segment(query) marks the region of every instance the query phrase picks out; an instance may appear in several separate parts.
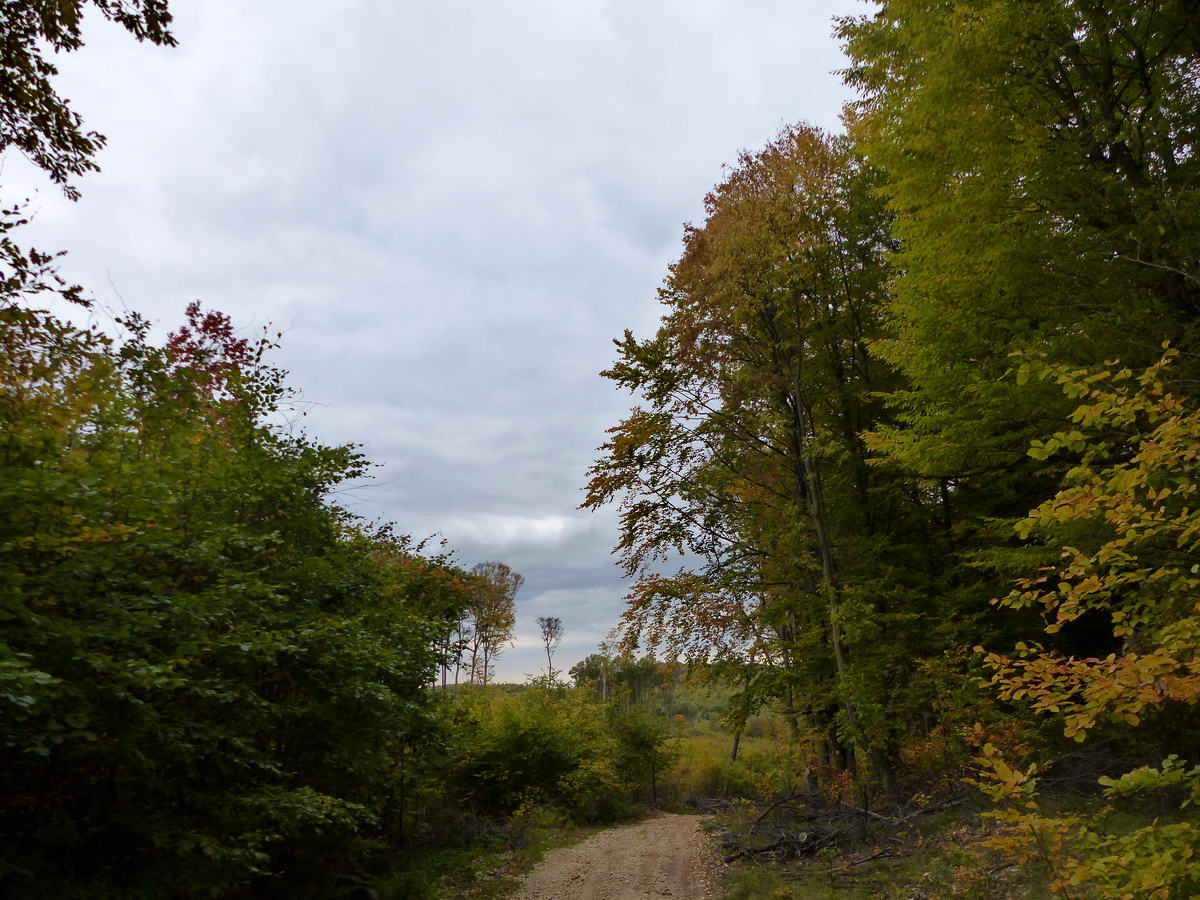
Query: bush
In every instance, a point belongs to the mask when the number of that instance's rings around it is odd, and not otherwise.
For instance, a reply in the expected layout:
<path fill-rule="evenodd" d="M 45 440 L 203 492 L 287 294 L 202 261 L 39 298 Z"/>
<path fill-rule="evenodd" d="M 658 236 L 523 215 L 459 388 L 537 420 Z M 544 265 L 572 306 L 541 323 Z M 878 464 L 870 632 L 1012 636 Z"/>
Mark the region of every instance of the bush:
<path fill-rule="evenodd" d="M 228 318 L 191 307 L 188 324 L 162 348 L 148 342 L 146 324 L 134 319 L 123 343 L 65 325 L 42 313 L 0 306 L 0 433 L 4 434 L 0 491 L 0 789 L 0 894 L 30 898 L 225 895 L 240 889 L 297 896 L 314 889 L 345 859 L 357 864 L 404 819 L 394 775 L 428 730 L 428 691 L 445 617 L 461 601 L 452 570 L 383 530 L 369 531 L 324 498 L 334 486 L 363 472 L 365 462 L 352 447 L 325 447 L 268 425 L 288 395 L 281 373 L 263 362 L 271 343 L 235 339 Z"/>
<path fill-rule="evenodd" d="M 536 688 L 507 696 L 497 688 L 463 692 L 456 736 L 460 755 L 453 772 L 447 774 L 447 788 L 487 815 L 506 816 L 528 803 L 553 805 L 578 824 L 593 824 L 617 820 L 628 815 L 627 782 L 617 756 L 617 746 L 601 707 L 590 702 L 585 692 L 567 693 Z"/>

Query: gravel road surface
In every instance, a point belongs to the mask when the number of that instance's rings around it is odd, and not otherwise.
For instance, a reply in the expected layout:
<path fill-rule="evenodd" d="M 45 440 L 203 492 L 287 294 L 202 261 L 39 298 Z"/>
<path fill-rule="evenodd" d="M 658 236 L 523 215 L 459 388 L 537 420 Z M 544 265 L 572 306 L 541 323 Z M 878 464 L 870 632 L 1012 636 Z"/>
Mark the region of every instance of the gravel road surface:
<path fill-rule="evenodd" d="M 680 900 L 717 897 L 716 882 L 720 864 L 699 826 L 699 820 L 696 816 L 664 814 L 637 824 L 604 831 L 575 846 L 551 851 L 525 879 L 515 896 L 516 900 L 639 900 L 668 897 Z"/>

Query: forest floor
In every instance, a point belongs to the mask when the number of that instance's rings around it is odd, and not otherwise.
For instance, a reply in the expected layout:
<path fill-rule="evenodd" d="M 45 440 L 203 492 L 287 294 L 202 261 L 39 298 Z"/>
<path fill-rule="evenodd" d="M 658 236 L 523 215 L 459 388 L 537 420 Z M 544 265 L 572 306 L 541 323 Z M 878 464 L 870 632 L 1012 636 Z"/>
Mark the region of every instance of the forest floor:
<path fill-rule="evenodd" d="M 836 807 L 793 810 L 795 818 L 753 831 L 760 822 L 765 804 L 738 804 L 718 814 L 709 826 L 722 848 L 732 853 L 723 883 L 723 900 L 911 900 L 958 898 L 965 900 L 1027 900 L 1052 896 L 1047 886 L 1049 872 L 1039 862 L 1018 866 L 986 844 L 1001 832 L 998 823 L 981 816 L 976 804 L 954 805 L 928 815 L 901 817 L 891 822 L 873 819 L 855 836 L 848 817 Z"/>
<path fill-rule="evenodd" d="M 695 815 L 662 814 L 635 824 L 606 830 L 576 845 L 550 851 L 525 879 L 514 895 L 514 900 L 642 900 L 646 898 L 715 898 L 721 895 L 717 885 L 721 863 Z"/>

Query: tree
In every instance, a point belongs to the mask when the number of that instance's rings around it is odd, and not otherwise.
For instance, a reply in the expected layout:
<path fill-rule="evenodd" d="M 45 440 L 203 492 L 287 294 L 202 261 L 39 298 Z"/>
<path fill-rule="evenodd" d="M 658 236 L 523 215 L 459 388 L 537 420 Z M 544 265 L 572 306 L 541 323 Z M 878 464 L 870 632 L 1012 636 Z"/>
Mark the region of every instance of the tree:
<path fill-rule="evenodd" d="M 636 787 L 649 786 L 651 803 L 657 803 L 658 774 L 669 768 L 678 757 L 677 748 L 670 744 L 668 729 L 663 717 L 642 709 L 624 710 L 614 718 L 613 727 L 617 741 L 617 764 L 624 777 Z"/>
<path fill-rule="evenodd" d="M 511 643 L 515 617 L 515 596 L 524 582 L 523 576 L 511 570 L 506 564 L 498 562 L 484 562 L 473 567 L 471 572 L 475 579 L 469 611 L 470 621 L 465 627 L 471 657 L 470 682 L 488 683 L 495 659 L 500 653 L 504 645 Z"/>
<path fill-rule="evenodd" d="M 1047 3 L 885 0 L 873 18 L 843 19 L 840 32 L 852 61 L 846 80 L 862 93 L 849 122 L 857 147 L 883 174 L 882 190 L 895 217 L 895 272 L 886 301 L 890 331 L 873 345 L 878 354 L 905 375 L 908 384 L 890 397 L 901 428 L 877 429 L 872 443 L 898 465 L 946 484 L 947 518 L 970 529 L 959 540 L 973 541 L 991 518 L 1020 516 L 1053 489 L 1058 474 L 1024 454 L 1070 407 L 1045 383 L 1007 378 L 1014 351 L 1082 367 L 1118 357 L 1130 366 L 1152 363 L 1164 338 L 1191 347 L 1200 303 L 1200 158 L 1195 151 L 1200 135 L 1200 88 L 1194 75 L 1200 40 L 1194 6 L 1187 2 L 1056 0 Z"/>
<path fill-rule="evenodd" d="M 540 628 L 543 642 L 547 654 L 548 664 L 548 683 L 553 683 L 555 679 L 555 672 L 553 668 L 553 653 L 561 643 L 563 635 L 563 625 L 561 619 L 557 617 L 538 617 L 537 621 Z"/>
<path fill-rule="evenodd" d="M 684 251 L 659 295 L 668 310 L 655 337 L 641 342 L 627 332 L 618 345 L 621 358 L 605 375 L 646 401 L 613 430 L 592 470 L 585 506 L 594 508 L 621 497 L 621 540 L 617 548 L 634 583 L 622 624 L 629 651 L 642 639 L 676 654 L 733 665 L 754 658 L 757 666 L 744 669 L 797 714 L 804 712 L 817 733 L 839 730 L 874 758 L 882 778 L 889 780 L 888 747 L 894 735 L 889 696 L 904 680 L 897 669 L 929 635 L 915 625 L 933 610 L 922 606 L 932 560 L 920 539 L 928 530 L 927 495 L 910 481 L 870 466 L 860 434 L 883 419 L 876 395 L 895 385 L 895 376 L 871 354 L 869 343 L 879 332 L 889 220 L 872 193 L 877 175 L 845 143 L 810 127 L 796 125 L 757 154 L 744 153 L 728 178 L 707 197 L 705 224 L 685 230 Z M 684 551 L 700 564 L 671 576 L 662 575 L 660 562 Z"/>
<path fill-rule="evenodd" d="M 365 461 L 353 446 L 324 447 L 277 425 L 290 396 L 282 372 L 265 361 L 272 340 L 242 341 L 224 315 L 189 309 L 189 322 L 162 347 L 149 341 L 146 322 L 131 316 L 119 341 L 18 306 L 0 306 L 0 647 L 0 894 L 32 898 L 291 894 L 324 881 L 327 858 L 363 859 L 404 823 L 404 768 L 434 752 L 430 682 L 441 658 L 442 636 L 466 603 L 465 574 L 388 529 L 369 526 L 326 499 L 340 483 L 363 474 Z"/>
<path fill-rule="evenodd" d="M 569 673 L 577 688 L 590 690 L 594 694 L 598 694 L 602 702 L 606 702 L 608 697 L 610 674 L 613 668 L 612 662 L 605 653 L 592 653 L 570 668 Z"/>
<path fill-rule="evenodd" d="M 572 667 L 569 672 L 577 687 L 586 688 L 599 695 L 603 703 L 613 696 L 630 705 L 647 705 L 652 694 L 674 685 L 676 671 L 673 667 L 660 663 L 650 653 L 640 659 L 628 653 L 613 658 L 603 652 L 591 654 Z"/>
<path fill-rule="evenodd" d="M 88 7 L 94 7 L 103 17 L 126 28 L 137 40 L 172 46 L 176 43 L 170 31 L 172 18 L 166 0 L 25 0 L 0 5 L 0 32 L 4 37 L 0 58 L 0 153 L 14 147 L 50 176 L 72 200 L 80 195 L 70 180 L 99 168 L 93 159 L 106 142 L 103 134 L 83 130 L 82 119 L 51 85 L 57 69 L 46 57 L 47 48 L 57 53 L 77 51 L 83 44 L 81 25 Z"/>
<path fill-rule="evenodd" d="M 1012 579 L 1059 562 L 1046 547 L 1022 542 L 1013 527 L 1058 491 L 1072 468 L 1059 455 L 1029 456 L 1027 447 L 1056 433 L 1073 405 L 1050 381 L 1019 374 L 1018 359 L 1087 369 L 1116 358 L 1135 369 L 1154 363 L 1166 338 L 1185 351 L 1170 375 L 1181 395 L 1194 395 L 1200 253 L 1199 85 L 1195 77 L 1200 34 L 1193 3 L 1060 0 L 1046 3 L 884 0 L 873 17 L 842 20 L 840 31 L 852 61 L 846 80 L 862 93 L 847 117 L 855 146 L 880 173 L 879 189 L 894 217 L 893 273 L 883 305 L 886 329 L 871 343 L 872 351 L 904 378 L 886 392 L 890 418 L 872 425 L 865 438 L 880 467 L 909 473 L 939 492 L 943 562 L 933 593 L 947 612 L 945 632 L 957 642 L 1002 646 L 1043 637 L 1055 652 L 1100 659 L 1116 648 L 1100 614 L 1069 621 L 1046 637 L 1032 608 L 1010 605 L 988 612 L 987 600 L 1007 594 Z"/>

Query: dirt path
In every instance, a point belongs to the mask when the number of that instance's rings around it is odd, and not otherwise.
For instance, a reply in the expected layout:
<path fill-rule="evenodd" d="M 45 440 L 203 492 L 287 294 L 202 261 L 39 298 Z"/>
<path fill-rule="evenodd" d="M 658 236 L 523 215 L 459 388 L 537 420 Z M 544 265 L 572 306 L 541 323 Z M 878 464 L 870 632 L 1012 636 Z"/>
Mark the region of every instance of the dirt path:
<path fill-rule="evenodd" d="M 605 831 L 575 846 L 549 852 L 535 870 L 526 876 L 514 900 L 637 900 L 668 897 L 684 900 L 717 897 L 716 874 L 719 863 L 699 827 L 699 819 L 695 816 L 664 814 L 637 824 Z"/>

